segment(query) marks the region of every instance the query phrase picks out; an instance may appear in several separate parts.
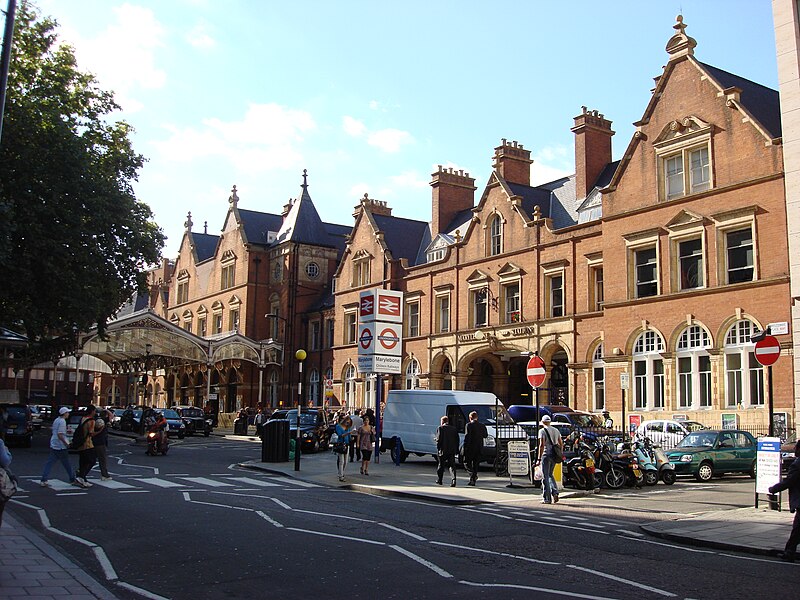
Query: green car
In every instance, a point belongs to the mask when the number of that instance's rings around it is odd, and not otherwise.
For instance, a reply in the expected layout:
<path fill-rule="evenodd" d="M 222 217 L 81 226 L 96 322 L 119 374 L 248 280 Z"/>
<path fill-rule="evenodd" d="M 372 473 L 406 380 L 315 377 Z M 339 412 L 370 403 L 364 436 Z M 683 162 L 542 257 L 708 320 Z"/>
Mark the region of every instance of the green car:
<path fill-rule="evenodd" d="M 711 480 L 713 476 L 725 473 L 746 473 L 755 478 L 757 444 L 756 440 L 749 432 L 738 430 L 703 430 L 687 434 L 675 448 L 667 452 L 668 458 L 675 467 L 676 475 L 692 475 L 699 481 L 703 482 Z"/>

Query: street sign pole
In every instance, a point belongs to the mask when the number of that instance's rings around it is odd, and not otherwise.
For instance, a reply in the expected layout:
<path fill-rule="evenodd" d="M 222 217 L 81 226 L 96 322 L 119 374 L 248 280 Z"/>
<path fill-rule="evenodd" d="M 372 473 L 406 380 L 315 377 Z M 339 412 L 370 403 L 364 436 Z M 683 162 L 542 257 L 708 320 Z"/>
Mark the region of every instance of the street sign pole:
<path fill-rule="evenodd" d="M 772 365 L 767 366 L 768 374 L 768 407 L 769 429 L 769 436 L 774 437 L 774 411 L 773 388 L 773 369 Z"/>

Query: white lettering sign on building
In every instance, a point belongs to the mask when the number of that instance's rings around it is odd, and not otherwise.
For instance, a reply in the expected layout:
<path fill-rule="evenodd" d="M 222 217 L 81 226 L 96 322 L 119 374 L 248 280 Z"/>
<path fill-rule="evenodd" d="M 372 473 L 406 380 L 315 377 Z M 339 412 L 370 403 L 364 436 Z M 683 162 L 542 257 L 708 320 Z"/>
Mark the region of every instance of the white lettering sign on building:
<path fill-rule="evenodd" d="M 361 292 L 359 300 L 357 345 L 358 353 L 357 371 L 361 373 L 382 373 L 397 374 L 401 373 L 403 343 L 402 334 L 403 312 L 403 293 L 391 290 L 375 289 Z"/>

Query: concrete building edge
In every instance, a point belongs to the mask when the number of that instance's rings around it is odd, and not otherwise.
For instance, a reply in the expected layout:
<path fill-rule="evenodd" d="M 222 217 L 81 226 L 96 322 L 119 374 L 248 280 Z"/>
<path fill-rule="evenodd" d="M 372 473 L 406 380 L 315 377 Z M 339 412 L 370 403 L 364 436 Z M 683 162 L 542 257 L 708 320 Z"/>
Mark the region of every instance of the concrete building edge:
<path fill-rule="evenodd" d="M 721 550 L 766 556 L 777 556 L 779 550 L 775 549 L 754 548 L 710 540 L 697 539 L 690 536 L 676 534 L 659 530 L 651 526 L 663 523 L 658 521 L 654 524 L 643 524 L 638 527 L 649 535 L 670 541 L 681 543 L 688 546 L 694 546 L 710 548 Z"/>

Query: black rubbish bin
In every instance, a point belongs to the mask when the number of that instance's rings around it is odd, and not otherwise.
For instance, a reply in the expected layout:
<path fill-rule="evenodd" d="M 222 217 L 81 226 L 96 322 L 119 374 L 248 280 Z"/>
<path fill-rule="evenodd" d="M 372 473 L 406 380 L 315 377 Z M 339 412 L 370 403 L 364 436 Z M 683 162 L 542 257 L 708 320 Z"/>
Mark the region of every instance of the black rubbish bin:
<path fill-rule="evenodd" d="M 289 459 L 289 450 L 290 434 L 289 421 L 285 419 L 277 419 L 266 422 L 263 427 L 262 446 L 262 462 L 287 462 Z"/>

